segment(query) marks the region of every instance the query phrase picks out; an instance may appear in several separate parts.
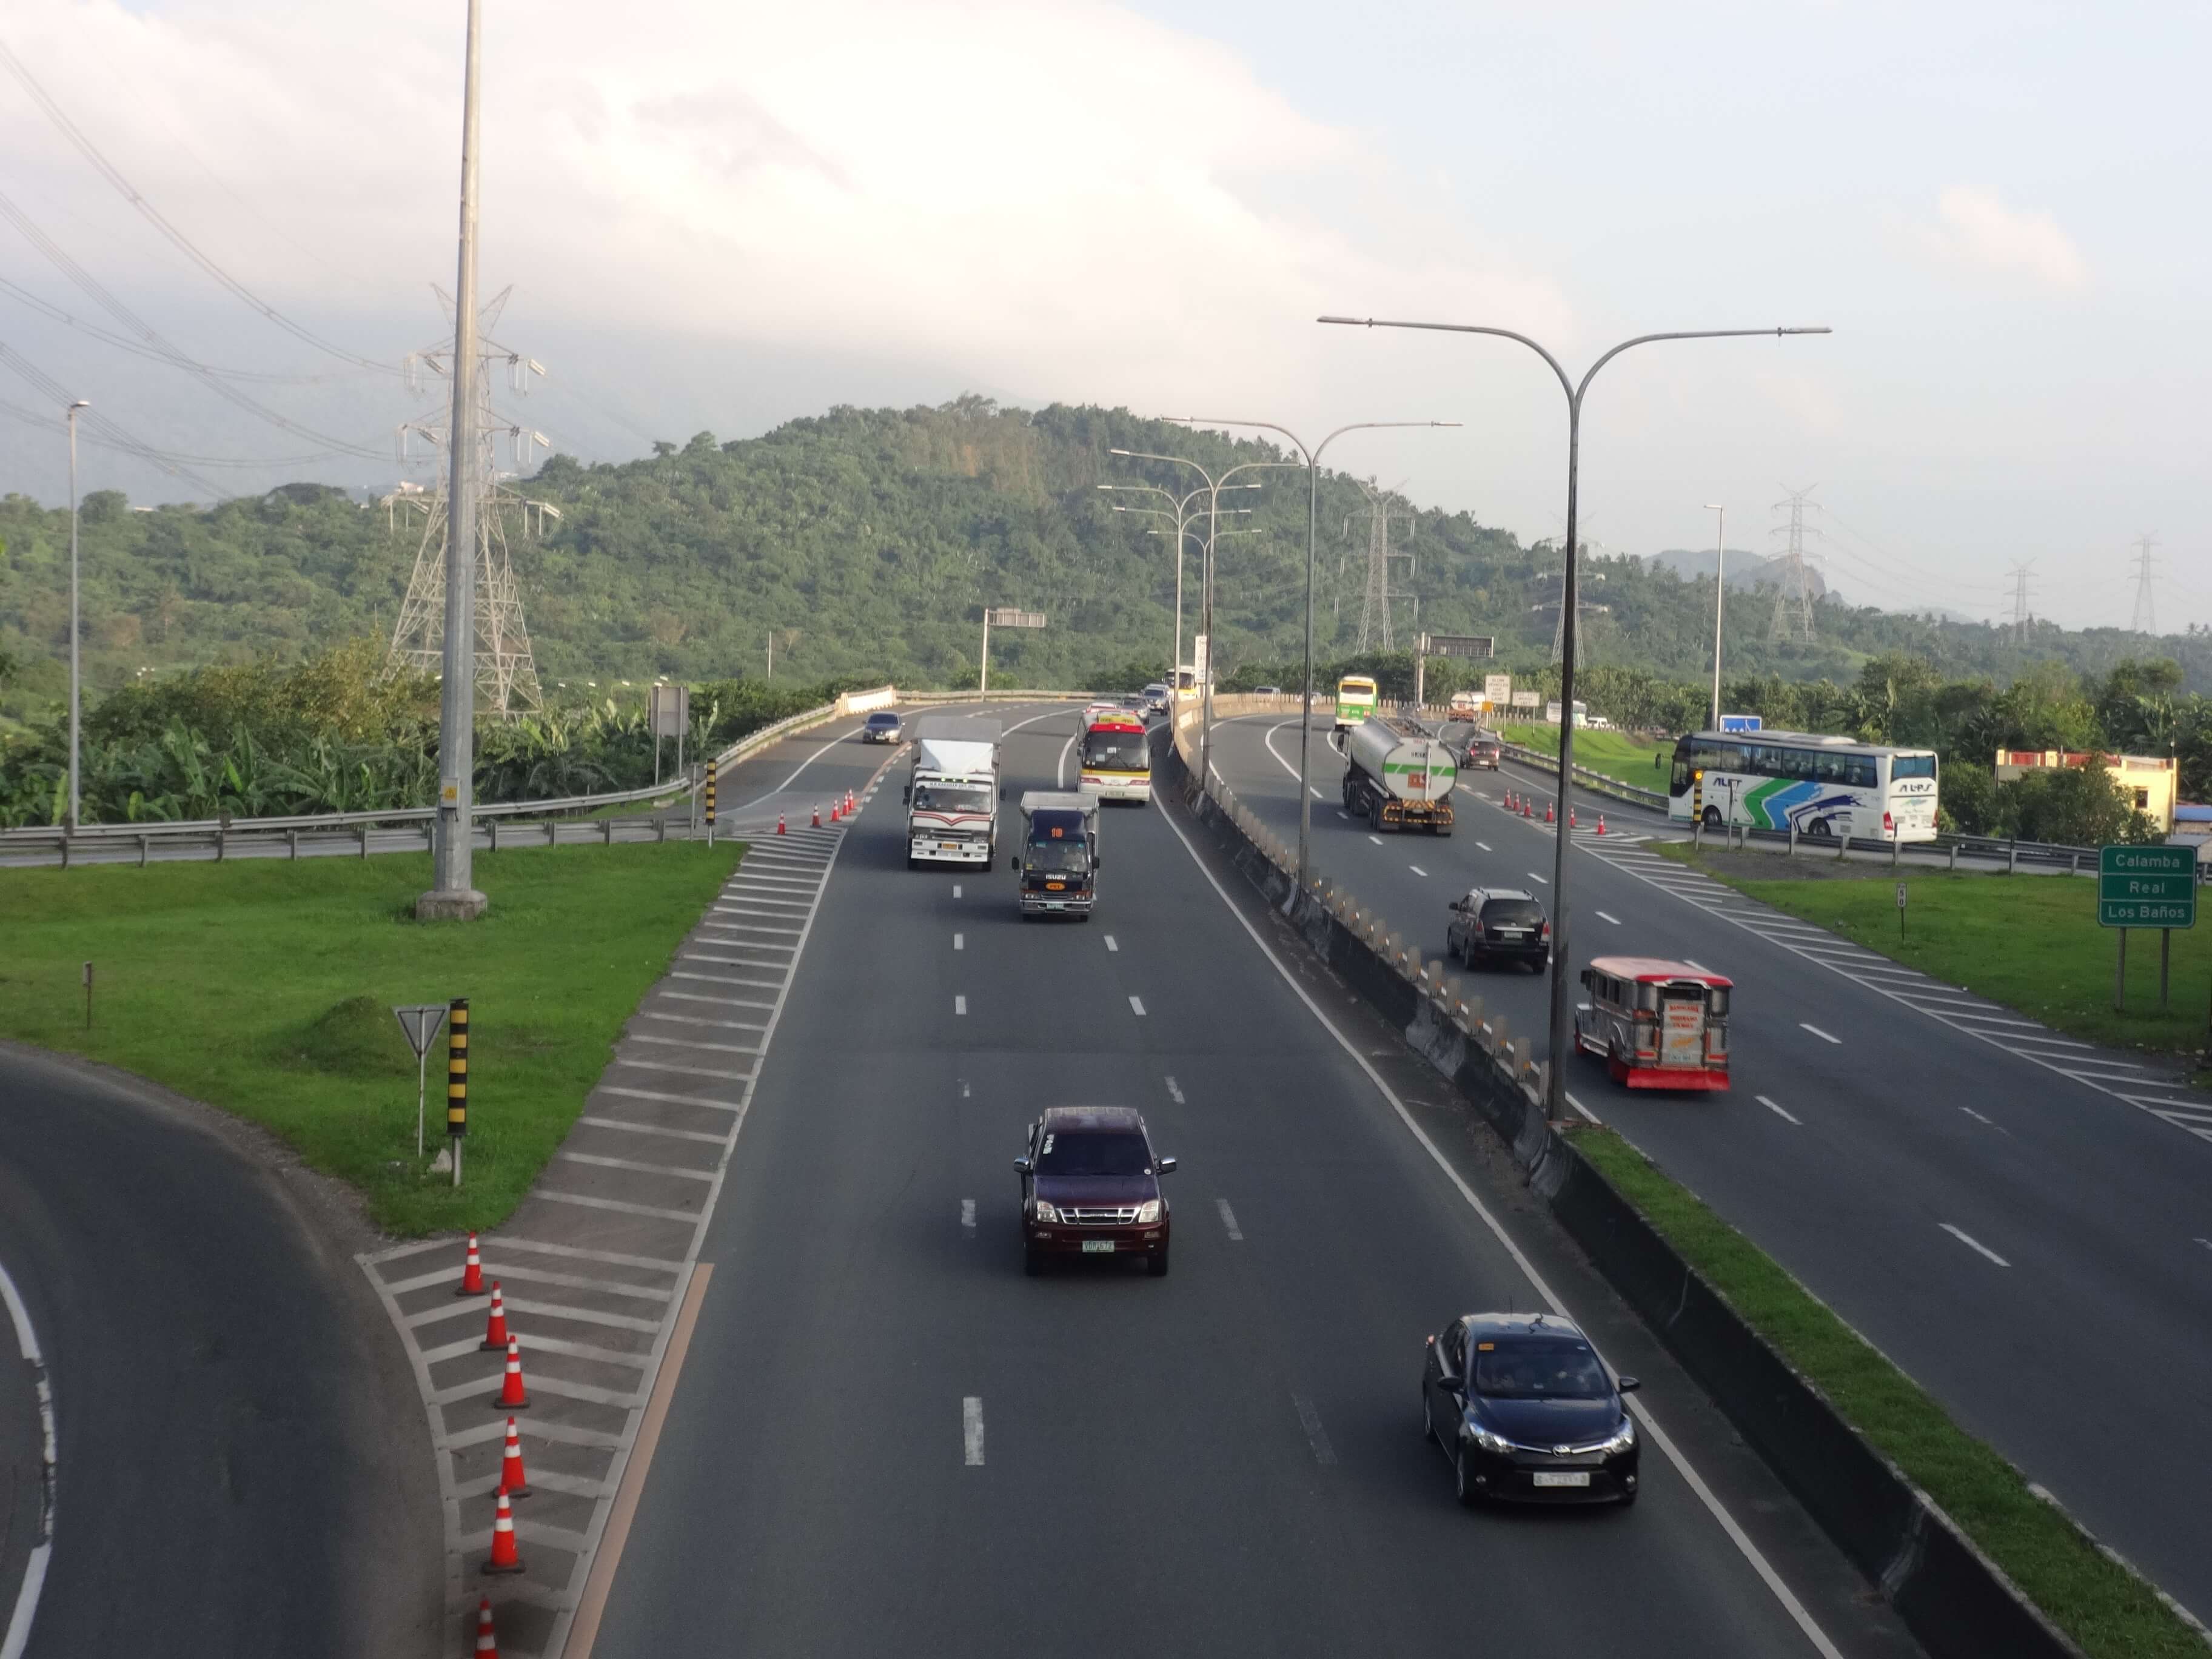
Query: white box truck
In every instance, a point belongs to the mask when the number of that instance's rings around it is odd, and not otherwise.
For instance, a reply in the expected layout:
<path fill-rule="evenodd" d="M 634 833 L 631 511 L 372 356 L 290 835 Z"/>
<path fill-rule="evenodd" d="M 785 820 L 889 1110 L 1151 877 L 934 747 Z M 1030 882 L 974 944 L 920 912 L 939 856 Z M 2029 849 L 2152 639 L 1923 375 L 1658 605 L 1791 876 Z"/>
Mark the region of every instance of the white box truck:
<path fill-rule="evenodd" d="M 989 717 L 923 715 L 915 724 L 912 769 L 904 794 L 908 813 L 908 868 L 927 862 L 989 866 L 996 860 L 997 805 L 1000 799 L 1000 721 Z"/>

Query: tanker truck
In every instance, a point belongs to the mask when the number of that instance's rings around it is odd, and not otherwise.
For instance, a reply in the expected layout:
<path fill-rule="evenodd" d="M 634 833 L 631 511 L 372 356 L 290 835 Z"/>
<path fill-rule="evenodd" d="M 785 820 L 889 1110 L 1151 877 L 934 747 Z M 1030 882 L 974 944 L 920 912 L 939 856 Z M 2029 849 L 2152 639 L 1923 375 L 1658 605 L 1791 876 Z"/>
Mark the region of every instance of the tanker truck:
<path fill-rule="evenodd" d="M 1346 764 L 1341 791 L 1346 811 L 1364 817 L 1375 830 L 1424 827 L 1438 835 L 1449 835 L 1455 818 L 1450 797 L 1457 771 L 1449 750 L 1418 722 L 1404 716 L 1371 715 L 1347 732 L 1343 744 Z"/>

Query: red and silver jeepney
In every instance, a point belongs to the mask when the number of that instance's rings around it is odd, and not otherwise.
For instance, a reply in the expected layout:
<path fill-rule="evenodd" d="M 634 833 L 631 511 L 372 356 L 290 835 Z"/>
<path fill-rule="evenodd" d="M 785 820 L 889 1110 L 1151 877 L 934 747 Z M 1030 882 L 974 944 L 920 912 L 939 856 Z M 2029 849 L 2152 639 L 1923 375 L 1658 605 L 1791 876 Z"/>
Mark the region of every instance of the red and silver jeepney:
<path fill-rule="evenodd" d="M 1654 958 L 1603 957 L 1595 958 L 1580 976 L 1589 1000 L 1577 1006 L 1575 1044 L 1581 1052 L 1606 1060 L 1611 1080 L 1633 1089 L 1725 1091 L 1730 1086 L 1727 1024 L 1733 983 L 1727 977 L 1683 962 Z"/>

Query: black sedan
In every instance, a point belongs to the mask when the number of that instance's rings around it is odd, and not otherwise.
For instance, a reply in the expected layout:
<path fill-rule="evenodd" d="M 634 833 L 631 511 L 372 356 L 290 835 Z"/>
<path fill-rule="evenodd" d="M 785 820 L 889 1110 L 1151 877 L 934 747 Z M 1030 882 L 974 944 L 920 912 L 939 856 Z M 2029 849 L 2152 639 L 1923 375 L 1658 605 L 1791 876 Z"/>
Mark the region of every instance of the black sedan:
<path fill-rule="evenodd" d="M 1486 1498 L 1565 1504 L 1633 1503 L 1638 1491 L 1639 1438 L 1623 1397 L 1639 1385 L 1633 1376 L 1613 1377 L 1575 1323 L 1559 1315 L 1480 1313 L 1462 1316 L 1428 1339 L 1422 1383 L 1422 1428 L 1452 1462 L 1456 1496 L 1470 1507 Z"/>
<path fill-rule="evenodd" d="M 881 742 L 895 744 L 900 741 L 902 735 L 902 726 L 900 714 L 888 710 L 871 713 L 865 720 L 861 732 L 862 741 L 869 743 Z"/>

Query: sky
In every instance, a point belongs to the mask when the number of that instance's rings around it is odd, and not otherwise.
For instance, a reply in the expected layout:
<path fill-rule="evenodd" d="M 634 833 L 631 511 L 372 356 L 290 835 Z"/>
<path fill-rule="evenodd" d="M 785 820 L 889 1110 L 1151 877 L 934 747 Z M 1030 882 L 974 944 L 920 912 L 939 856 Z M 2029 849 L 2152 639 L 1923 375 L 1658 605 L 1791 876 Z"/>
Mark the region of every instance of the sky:
<path fill-rule="evenodd" d="M 493 335 L 548 374 L 501 399 L 516 425 L 584 459 L 623 459 L 704 428 L 730 440 L 839 404 L 1096 402 L 1150 414 L 1277 422 L 1310 441 L 1352 422 L 1452 421 L 1456 429 L 1351 432 L 1325 460 L 1536 540 L 1564 528 L 1567 399 L 1547 364 L 1510 340 L 1317 324 L 1322 313 L 1505 327 L 1536 338 L 1576 377 L 1613 343 L 1643 332 L 1820 324 L 1832 335 L 1656 343 L 1614 359 L 1589 386 L 1581 431 L 1583 532 L 1607 552 L 1711 546 L 1721 502 L 1731 550 L 1778 551 L 1777 502 L 1808 486 L 1826 579 L 1854 602 L 2008 617 L 2023 563 L 2031 611 L 2072 627 L 2131 624 L 2137 537 L 2152 533 L 2157 626 L 2212 625 L 2212 510 L 2204 491 L 2212 345 L 2197 317 L 2212 265 L 2198 72 L 2212 53 L 2212 9 L 2199 4 L 1557 3 L 992 0 L 672 0 L 617 13 L 586 0 L 484 0 L 482 276 L 486 297 L 512 287 Z M 454 280 L 462 0 L 8 0 L 0 41 L 54 106 L 0 67 L 0 489 L 66 498 L 58 401 L 88 398 L 79 480 L 149 502 L 256 491 L 291 478 L 382 487 L 402 475 L 394 433 L 430 410 L 396 366 L 449 331 L 435 288 Z M 175 476 L 108 447 L 117 429 L 179 460 Z"/>

